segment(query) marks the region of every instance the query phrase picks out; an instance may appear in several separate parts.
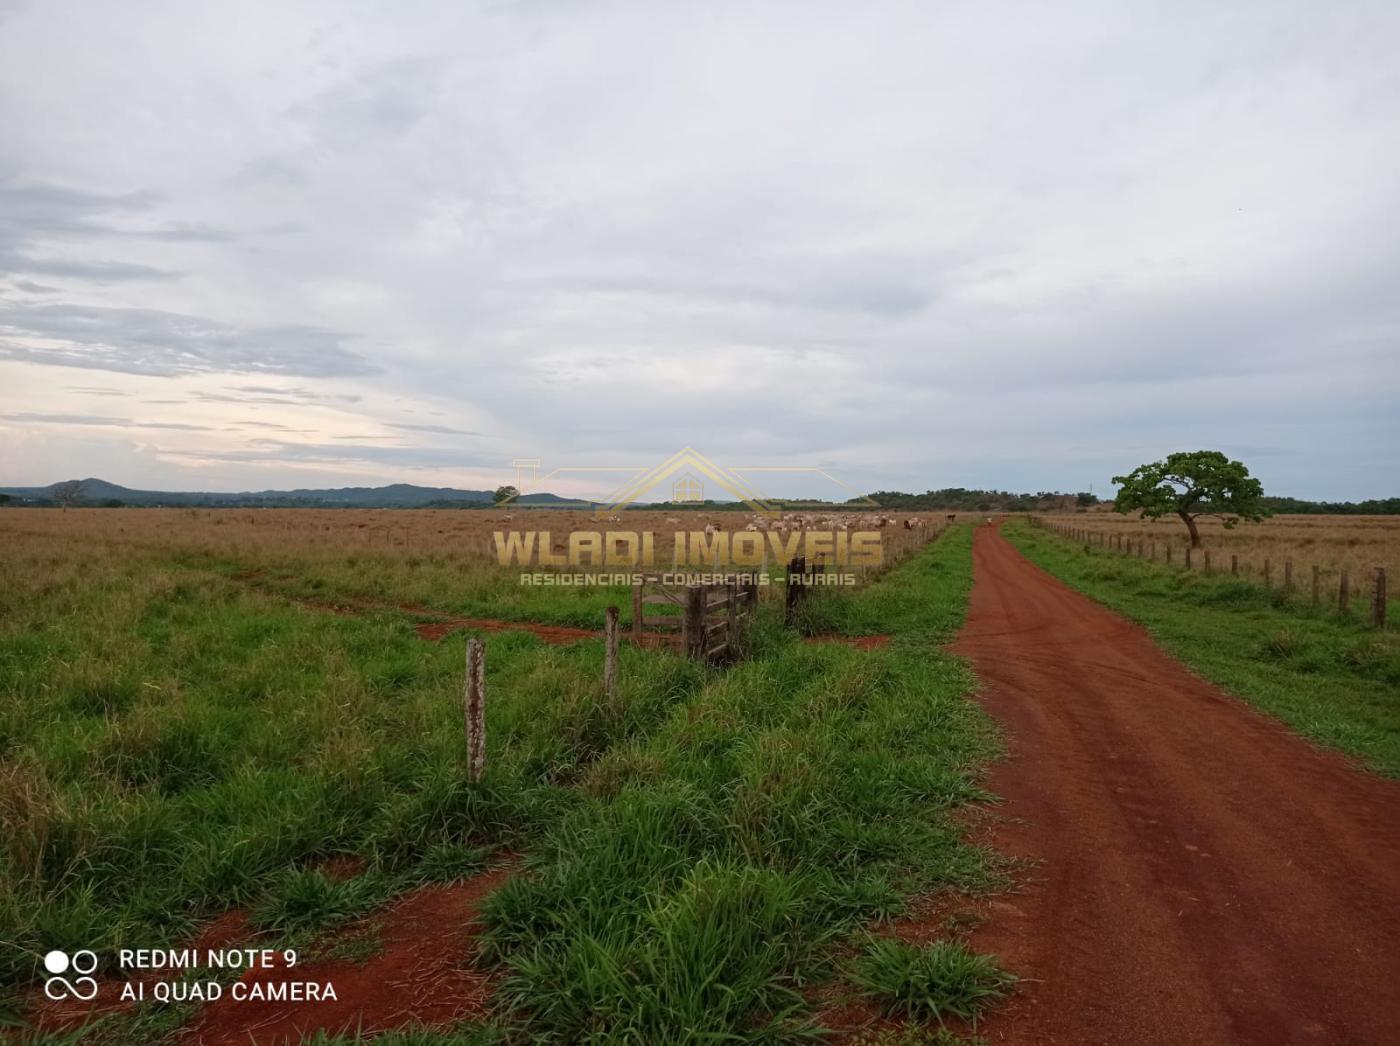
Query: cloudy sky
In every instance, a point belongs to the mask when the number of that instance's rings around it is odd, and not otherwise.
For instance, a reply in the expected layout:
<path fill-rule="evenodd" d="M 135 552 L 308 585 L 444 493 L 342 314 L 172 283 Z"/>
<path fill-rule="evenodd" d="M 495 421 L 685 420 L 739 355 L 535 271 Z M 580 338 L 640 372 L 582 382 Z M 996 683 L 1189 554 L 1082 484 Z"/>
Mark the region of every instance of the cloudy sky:
<path fill-rule="evenodd" d="M 1332 498 L 1400 495 L 1400 9 L 1393 3 L 714 3 L 227 3 L 0 0 L 0 486 L 93 475 L 135 487 L 225 489 L 401 482 L 483 487 L 508 479 L 515 456 L 561 465 L 650 465 L 688 444 L 726 465 L 821 465 L 859 489 L 965 486 L 1109 491 L 1109 476 L 1176 449 L 1217 448 L 1244 459 L 1274 492 Z"/>

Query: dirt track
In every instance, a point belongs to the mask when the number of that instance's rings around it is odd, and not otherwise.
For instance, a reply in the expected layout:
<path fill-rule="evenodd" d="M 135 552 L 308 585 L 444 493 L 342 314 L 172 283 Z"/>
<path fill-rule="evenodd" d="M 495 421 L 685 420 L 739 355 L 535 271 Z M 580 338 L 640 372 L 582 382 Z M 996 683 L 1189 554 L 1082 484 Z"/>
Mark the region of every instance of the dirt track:
<path fill-rule="evenodd" d="M 1169 1044 L 1400 1043 L 1400 783 L 1375 777 L 1314 746 L 1197 678 L 1158 650 L 1145 633 L 1028 563 L 995 529 L 978 528 L 974 547 L 975 577 L 969 620 L 953 649 L 972 660 L 986 687 L 981 700 L 1010 736 L 1010 757 L 995 769 L 988 787 L 1006 799 L 988 841 L 1002 851 L 1036 860 L 1021 891 L 994 905 L 991 920 L 972 937 L 977 949 L 996 952 L 1023 980 L 1016 996 L 980 1029 L 992 1044 Z"/>

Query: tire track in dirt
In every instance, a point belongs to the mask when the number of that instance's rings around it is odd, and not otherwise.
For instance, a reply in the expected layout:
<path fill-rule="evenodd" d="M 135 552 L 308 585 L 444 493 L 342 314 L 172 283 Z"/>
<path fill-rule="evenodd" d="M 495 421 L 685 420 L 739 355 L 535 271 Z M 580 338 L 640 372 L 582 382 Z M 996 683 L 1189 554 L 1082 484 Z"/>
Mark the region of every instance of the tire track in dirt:
<path fill-rule="evenodd" d="M 972 934 L 975 948 L 996 953 L 1022 980 L 1015 998 L 993 1013 L 981 1030 L 991 1043 L 1062 1044 L 1377 1044 L 1400 1041 L 1400 782 L 1372 776 L 1335 753 L 1322 751 L 1194 675 L 1159 650 L 1146 633 L 1029 563 L 993 528 L 977 528 L 970 616 L 952 650 L 970 659 L 985 684 L 980 700 L 1009 735 L 1009 757 L 994 768 L 987 787 L 1007 801 L 994 811 L 986 842 L 1006 854 L 1035 860 L 1020 891 L 991 906 L 991 920 Z"/>

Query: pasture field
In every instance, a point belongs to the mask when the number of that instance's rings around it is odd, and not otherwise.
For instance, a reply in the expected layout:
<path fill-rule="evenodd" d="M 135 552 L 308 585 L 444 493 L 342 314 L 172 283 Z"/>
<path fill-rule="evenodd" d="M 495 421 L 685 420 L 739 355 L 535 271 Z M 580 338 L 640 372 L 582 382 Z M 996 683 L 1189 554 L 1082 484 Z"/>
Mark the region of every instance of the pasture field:
<path fill-rule="evenodd" d="M 980 797 L 979 770 L 998 748 L 993 728 L 970 698 L 972 674 L 941 647 L 963 620 L 971 575 L 969 527 L 955 527 L 860 592 L 823 592 L 808 604 L 810 630 L 891 636 L 879 649 L 804 642 L 771 605 L 761 606 L 743 663 L 707 669 L 666 651 L 623 647 L 617 698 L 603 694 L 599 638 L 553 646 L 522 630 L 488 635 L 488 769 L 479 784 L 466 779 L 461 697 L 464 630 L 429 641 L 414 627 L 434 612 L 597 627 L 606 603 L 627 604 L 613 590 L 521 588 L 470 544 L 498 522 L 479 512 L 113 510 L 0 512 L 0 1014 L 33 1016 L 39 959 L 47 948 L 177 947 L 219 916 L 234 912 L 261 946 L 293 945 L 344 959 L 344 942 L 327 934 L 428 883 L 456 881 L 490 868 L 515 869 L 485 903 L 479 963 L 497 979 L 493 1006 L 456 1030 L 416 1030 L 412 1041 L 666 1040 L 680 1027 L 696 1039 L 797 1039 L 817 1033 L 822 1008 L 846 991 L 890 1012 L 935 1019 L 920 999 L 970 1014 L 1007 987 L 999 972 L 952 944 L 899 950 L 864 934 L 929 892 L 980 889 L 1001 880 L 999 863 L 967 841 L 954 813 Z M 160 1042 L 199 1018 L 191 1007 L 143 1005 L 97 1016 L 84 1042 Z M 579 516 L 530 512 L 527 526 L 562 530 Z"/>
<path fill-rule="evenodd" d="M 707 524 L 731 533 L 752 525 L 750 513 L 734 511 L 665 513 L 638 510 L 596 521 L 588 512 L 541 510 L 254 510 L 172 509 L 40 509 L 0 512 L 0 542 L 16 547 L 56 547 L 50 558 L 62 560 L 69 545 L 116 559 L 140 553 L 155 563 L 195 566 L 312 604 L 346 609 L 405 608 L 455 615 L 599 629 L 606 605 L 619 605 L 627 622 L 632 611 L 624 588 L 600 586 L 569 588 L 521 586 L 518 569 L 498 569 L 492 533 L 511 529 L 548 531 L 555 552 L 564 552 L 570 532 L 610 528 L 655 531 L 657 569 L 670 569 L 674 531 L 702 531 Z M 942 513 L 890 513 L 887 546 L 894 560 L 937 532 Z M 880 517 L 872 513 L 803 513 L 812 528 L 840 518 L 864 528 Z M 919 520 L 922 530 L 916 535 L 903 528 L 904 520 Z"/>
<path fill-rule="evenodd" d="M 1354 588 L 1351 612 L 1342 614 L 1330 600 L 1313 609 L 1305 582 L 1293 593 L 1278 587 L 1266 588 L 1255 579 L 1182 570 L 1180 555 L 1173 566 L 1144 560 L 1106 547 L 1089 546 L 1019 520 L 1006 525 L 1005 534 L 1030 560 L 1107 606 L 1144 625 L 1163 647 L 1205 676 L 1316 741 L 1349 754 L 1387 776 L 1400 777 L 1400 629 L 1396 628 L 1393 605 L 1388 627 L 1379 631 L 1368 624 L 1369 591 Z M 1373 518 L 1352 522 L 1319 517 L 1291 517 L 1206 536 L 1207 547 L 1252 549 L 1255 555 L 1312 557 L 1310 561 L 1335 565 L 1395 561 L 1400 542 L 1400 520 Z M 1162 540 L 1160 529 L 1090 517 L 1085 526 L 1129 534 L 1149 533 Z M 1077 527 L 1087 516 L 1046 517 Z"/>
<path fill-rule="evenodd" d="M 1373 568 L 1383 566 L 1390 578 L 1400 577 L 1400 516 L 1277 515 L 1258 523 L 1243 522 L 1228 530 L 1219 519 L 1203 517 L 1197 520 L 1203 548 L 1212 552 L 1214 570 L 1228 572 L 1231 554 L 1237 555 L 1242 578 L 1263 581 L 1266 558 L 1271 563 L 1273 584 L 1281 586 L 1285 562 L 1292 561 L 1296 586 L 1310 587 L 1312 566 L 1319 566 L 1322 590 L 1335 596 L 1341 571 L 1347 570 L 1354 599 L 1364 601 Z M 1153 520 L 1107 511 L 1042 514 L 1046 521 L 1156 546 L 1158 559 L 1164 559 L 1169 545 L 1178 565 L 1189 542 L 1186 526 L 1174 515 Z M 1202 563 L 1198 552 L 1196 568 Z"/>

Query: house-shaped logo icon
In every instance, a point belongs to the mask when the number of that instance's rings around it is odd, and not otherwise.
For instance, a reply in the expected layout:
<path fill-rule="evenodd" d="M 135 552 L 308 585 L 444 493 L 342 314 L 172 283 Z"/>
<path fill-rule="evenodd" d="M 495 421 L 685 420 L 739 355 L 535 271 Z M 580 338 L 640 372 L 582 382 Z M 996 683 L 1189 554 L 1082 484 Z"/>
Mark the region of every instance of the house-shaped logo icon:
<path fill-rule="evenodd" d="M 704 501 L 704 483 L 692 473 L 688 471 L 676 478 L 672 485 L 671 501 L 675 503 L 698 503 Z"/>
<path fill-rule="evenodd" d="M 609 497 L 597 510 L 598 514 L 614 512 L 642 499 L 646 494 L 667 480 L 673 480 L 672 500 L 693 502 L 703 500 L 706 481 L 748 505 L 754 512 L 773 518 L 780 516 L 780 509 L 770 504 L 735 471 L 720 466 L 687 447 L 659 465 L 641 472 Z"/>

